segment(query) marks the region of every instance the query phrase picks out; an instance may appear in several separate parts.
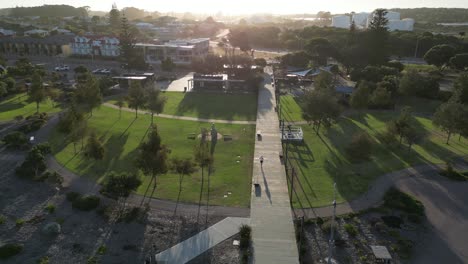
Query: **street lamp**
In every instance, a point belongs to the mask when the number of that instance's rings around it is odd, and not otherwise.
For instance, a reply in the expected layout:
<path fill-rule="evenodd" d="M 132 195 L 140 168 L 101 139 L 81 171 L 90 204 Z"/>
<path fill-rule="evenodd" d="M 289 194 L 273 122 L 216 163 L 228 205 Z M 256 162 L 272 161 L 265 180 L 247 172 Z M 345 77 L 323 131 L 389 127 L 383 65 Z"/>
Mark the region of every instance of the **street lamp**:
<path fill-rule="evenodd" d="M 334 263 L 334 261 L 332 261 L 332 248 L 334 244 L 334 229 L 336 210 L 336 181 L 333 186 L 334 188 L 334 199 L 332 204 L 333 206 L 333 213 L 331 225 L 331 233 L 329 243 L 329 249 L 327 263 L 330 264 Z"/>

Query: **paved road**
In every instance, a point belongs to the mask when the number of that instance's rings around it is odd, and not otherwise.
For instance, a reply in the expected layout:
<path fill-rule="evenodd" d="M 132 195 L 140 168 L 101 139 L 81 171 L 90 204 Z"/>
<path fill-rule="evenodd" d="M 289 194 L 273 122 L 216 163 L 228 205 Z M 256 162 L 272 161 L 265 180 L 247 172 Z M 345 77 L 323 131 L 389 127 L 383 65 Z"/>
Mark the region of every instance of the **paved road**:
<path fill-rule="evenodd" d="M 269 264 L 274 263 L 298 263 L 299 260 L 288 190 L 287 180 L 284 168 L 279 158 L 279 154 L 282 148 L 279 130 L 279 121 L 275 109 L 275 96 L 274 89 L 271 85 L 271 79 L 269 75 L 265 74 L 265 79 L 264 86 L 259 89 L 257 121 L 257 131 L 261 131 L 261 140 L 257 140 L 255 146 L 255 156 L 253 172 L 253 182 L 259 184 L 259 187 L 252 186 L 251 200 L 251 218 L 253 249 L 253 263 Z M 263 155 L 264 161 L 262 166 L 258 158 Z"/>

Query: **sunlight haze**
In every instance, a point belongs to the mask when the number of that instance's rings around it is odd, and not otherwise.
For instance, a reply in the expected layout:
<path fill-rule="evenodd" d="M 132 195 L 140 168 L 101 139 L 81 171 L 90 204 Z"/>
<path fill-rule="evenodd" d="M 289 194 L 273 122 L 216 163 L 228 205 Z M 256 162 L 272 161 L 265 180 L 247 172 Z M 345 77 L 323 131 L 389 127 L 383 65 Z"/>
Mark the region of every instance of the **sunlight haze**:
<path fill-rule="evenodd" d="M 144 1 L 140 0 L 134 1 L 129 0 L 101 1 L 85 0 L 81 1 L 59 0 L 55 1 L 47 0 L 16 0 L 12 1 L 1 1 L 0 6 L 2 8 L 21 6 L 34 6 L 46 4 L 66 4 L 74 6 L 90 6 L 93 11 L 107 11 L 111 9 L 112 3 L 116 3 L 119 9 L 132 6 L 149 11 L 172 12 L 213 13 L 221 12 L 224 14 L 240 14 L 263 13 L 286 14 L 316 13 L 319 11 L 329 11 L 333 13 L 337 13 L 369 11 L 379 8 L 395 8 L 438 7 L 449 7 L 468 8 L 468 1 L 464 0 L 417 0 L 412 1 L 402 0 L 387 1 L 377 0 L 341 1 L 337 0 L 323 1 L 298 0 L 289 2 L 260 0 L 254 1 L 248 0 L 226 1 L 198 0 L 200 1 L 173 0 L 171 1 Z"/>

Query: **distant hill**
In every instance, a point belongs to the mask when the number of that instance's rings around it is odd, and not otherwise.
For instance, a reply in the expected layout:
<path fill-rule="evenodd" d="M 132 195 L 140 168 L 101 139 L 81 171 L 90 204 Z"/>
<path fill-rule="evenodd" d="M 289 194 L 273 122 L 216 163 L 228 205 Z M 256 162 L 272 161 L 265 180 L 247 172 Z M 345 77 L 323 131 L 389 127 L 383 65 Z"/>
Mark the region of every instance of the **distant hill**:
<path fill-rule="evenodd" d="M 401 14 L 401 18 L 413 18 L 416 22 L 421 23 L 449 23 L 464 22 L 468 22 L 468 9 L 458 8 L 423 8 L 405 9 L 401 9 L 397 8 L 395 9 L 390 9 L 390 10 L 398 12 Z"/>
<path fill-rule="evenodd" d="M 44 6 L 26 7 L 19 7 L 4 9 L 0 10 L 1 15 L 3 11 L 7 13 L 7 15 L 18 17 L 30 16 L 53 17 L 57 17 L 80 16 L 87 16 L 87 10 L 83 7 L 76 8 L 72 6 L 66 5 L 42 5 Z"/>

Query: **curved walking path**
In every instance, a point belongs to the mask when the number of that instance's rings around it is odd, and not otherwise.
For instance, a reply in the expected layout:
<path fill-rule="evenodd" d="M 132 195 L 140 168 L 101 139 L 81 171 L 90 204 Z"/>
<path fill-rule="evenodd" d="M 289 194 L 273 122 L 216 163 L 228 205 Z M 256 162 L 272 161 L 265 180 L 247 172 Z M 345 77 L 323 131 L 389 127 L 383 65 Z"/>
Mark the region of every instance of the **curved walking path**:
<path fill-rule="evenodd" d="M 393 186 L 397 186 L 401 181 L 413 178 L 420 178 L 437 181 L 438 180 L 450 180 L 440 176 L 438 172 L 446 166 L 443 164 L 425 164 L 385 174 L 376 179 L 366 193 L 351 201 L 337 204 L 336 209 L 336 214 L 339 215 L 358 212 L 379 205 L 382 201 L 384 195 L 387 190 Z M 333 214 L 333 207 L 331 204 L 330 206 L 313 208 L 297 209 L 294 210 L 297 216 L 306 216 L 307 218 L 326 217 L 331 217 Z M 468 169 L 468 164 L 464 158 L 459 158 L 454 167 L 465 170 Z"/>
<path fill-rule="evenodd" d="M 234 124 L 251 125 L 255 125 L 257 121 L 241 121 L 231 120 L 211 119 L 199 118 L 195 117 L 179 116 L 175 115 L 160 114 L 155 116 L 158 117 L 170 119 L 173 119 L 189 121 L 193 121 L 204 122 L 215 123 Z M 117 106 L 109 103 L 103 103 L 104 106 L 116 109 L 121 109 Z M 136 110 L 130 108 L 122 107 L 122 111 L 130 112 L 134 112 Z M 142 110 L 139 110 L 139 113 L 147 114 L 151 114 L 151 112 Z"/>

